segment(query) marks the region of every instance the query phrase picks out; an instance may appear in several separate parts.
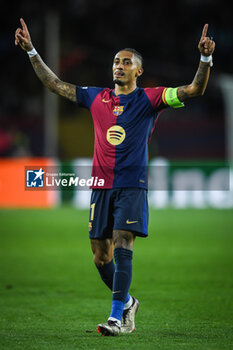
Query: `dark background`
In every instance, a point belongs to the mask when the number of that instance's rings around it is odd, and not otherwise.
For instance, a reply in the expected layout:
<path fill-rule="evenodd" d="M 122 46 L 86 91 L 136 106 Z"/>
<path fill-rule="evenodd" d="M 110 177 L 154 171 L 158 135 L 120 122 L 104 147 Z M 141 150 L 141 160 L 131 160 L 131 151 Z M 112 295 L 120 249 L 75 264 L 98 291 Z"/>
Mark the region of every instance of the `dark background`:
<path fill-rule="evenodd" d="M 59 76 L 62 80 L 79 85 L 105 86 L 112 87 L 111 65 L 113 57 L 118 50 L 125 47 L 133 47 L 143 55 L 145 73 L 139 82 L 139 86 L 170 86 L 174 87 L 191 83 L 199 63 L 199 52 L 197 47 L 204 23 L 209 23 L 208 35 L 213 37 L 216 43 L 216 50 L 214 54 L 214 65 L 205 95 L 186 103 L 186 108 L 175 110 L 169 109 L 162 114 L 151 142 L 150 156 L 162 156 L 172 159 L 199 159 L 222 160 L 226 158 L 224 105 L 218 79 L 223 74 L 233 74 L 233 34 L 232 13 L 223 1 L 198 0 L 158 1 L 117 1 L 68 0 L 61 2 L 19 1 L 19 3 L 1 2 L 0 43 L 1 76 L 0 93 L 0 157 L 27 156 L 44 156 L 44 134 L 43 87 L 33 71 L 26 53 L 14 45 L 14 35 L 16 28 L 20 25 L 19 18 L 23 17 L 28 26 L 34 46 L 44 59 L 45 53 L 45 14 L 56 12 L 60 18 L 60 37 Z M 83 156 L 91 156 L 93 148 L 93 131 L 92 122 L 86 111 L 59 97 L 59 148 L 58 155 L 60 159 L 66 159 Z"/>

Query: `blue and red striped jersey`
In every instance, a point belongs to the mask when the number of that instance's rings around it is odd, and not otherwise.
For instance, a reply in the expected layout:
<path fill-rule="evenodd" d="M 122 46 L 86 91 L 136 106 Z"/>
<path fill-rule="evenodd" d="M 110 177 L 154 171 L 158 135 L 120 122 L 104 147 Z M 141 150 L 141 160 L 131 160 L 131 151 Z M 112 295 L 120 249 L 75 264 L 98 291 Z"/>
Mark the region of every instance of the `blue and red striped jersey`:
<path fill-rule="evenodd" d="M 150 88 L 141 88 L 137 87 L 134 91 L 127 95 L 115 95 L 114 90 L 108 88 L 90 87 L 83 87 L 77 86 L 76 89 L 78 105 L 89 109 L 93 119 L 95 137 L 92 176 L 100 179 L 104 179 L 104 184 L 103 188 L 109 189 L 126 187 L 147 188 L 148 167 L 148 143 L 154 129 L 156 121 L 160 112 L 168 106 L 162 101 L 162 94 L 165 88 L 164 87 Z M 94 186 L 91 188 L 100 188 Z"/>

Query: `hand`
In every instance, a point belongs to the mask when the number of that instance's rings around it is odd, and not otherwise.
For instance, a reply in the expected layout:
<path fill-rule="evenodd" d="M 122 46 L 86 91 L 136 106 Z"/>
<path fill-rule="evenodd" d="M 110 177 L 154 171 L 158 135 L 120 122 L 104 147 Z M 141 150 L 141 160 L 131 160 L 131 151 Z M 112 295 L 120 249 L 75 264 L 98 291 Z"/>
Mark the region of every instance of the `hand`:
<path fill-rule="evenodd" d="M 209 56 L 213 54 L 215 47 L 215 42 L 210 38 L 206 36 L 208 28 L 208 24 L 205 24 L 203 29 L 202 34 L 200 41 L 198 45 L 198 48 L 200 52 L 203 56 Z"/>
<path fill-rule="evenodd" d="M 22 28 L 18 28 L 15 33 L 15 44 L 17 47 L 18 43 L 22 49 L 26 51 L 29 51 L 33 49 L 33 45 L 32 44 L 30 35 L 26 24 L 22 18 L 20 18 L 20 23 L 21 21 Z"/>

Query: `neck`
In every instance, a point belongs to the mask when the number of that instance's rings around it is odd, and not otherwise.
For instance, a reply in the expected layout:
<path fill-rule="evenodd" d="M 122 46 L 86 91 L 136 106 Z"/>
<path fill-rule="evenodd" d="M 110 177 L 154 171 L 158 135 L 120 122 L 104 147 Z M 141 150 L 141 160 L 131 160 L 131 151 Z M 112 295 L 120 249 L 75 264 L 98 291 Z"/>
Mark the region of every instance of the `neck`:
<path fill-rule="evenodd" d="M 126 85 L 122 86 L 121 86 L 117 84 L 115 84 L 115 94 L 116 96 L 122 94 L 126 95 L 129 94 L 137 88 L 136 81 L 131 84 Z"/>

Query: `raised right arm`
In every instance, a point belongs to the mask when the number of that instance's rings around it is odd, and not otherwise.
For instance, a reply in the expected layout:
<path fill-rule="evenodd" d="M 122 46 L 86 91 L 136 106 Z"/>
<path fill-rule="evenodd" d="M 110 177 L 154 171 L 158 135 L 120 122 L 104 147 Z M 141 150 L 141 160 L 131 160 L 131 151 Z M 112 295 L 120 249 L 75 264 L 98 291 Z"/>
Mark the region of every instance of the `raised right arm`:
<path fill-rule="evenodd" d="M 29 59 L 31 62 L 35 72 L 44 85 L 52 92 L 56 93 L 74 102 L 76 102 L 76 86 L 72 84 L 61 81 L 51 70 L 43 61 L 39 55 L 40 54 L 38 54 Z"/>
<path fill-rule="evenodd" d="M 35 72 L 41 81 L 49 90 L 62 96 L 76 103 L 76 85 L 72 84 L 61 81 L 51 70 L 44 62 L 37 52 L 30 60 Z M 28 29 L 27 28 L 26 24 L 22 18 L 20 20 L 22 27 L 17 29 L 15 35 L 15 45 L 20 45 L 23 50 L 28 51 L 32 51 L 33 47 Z"/>

